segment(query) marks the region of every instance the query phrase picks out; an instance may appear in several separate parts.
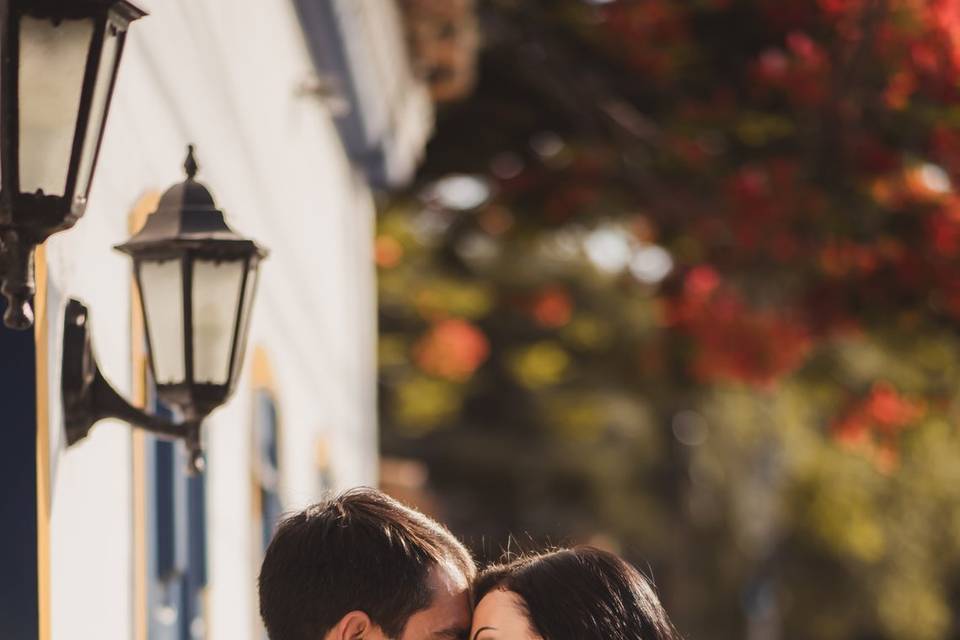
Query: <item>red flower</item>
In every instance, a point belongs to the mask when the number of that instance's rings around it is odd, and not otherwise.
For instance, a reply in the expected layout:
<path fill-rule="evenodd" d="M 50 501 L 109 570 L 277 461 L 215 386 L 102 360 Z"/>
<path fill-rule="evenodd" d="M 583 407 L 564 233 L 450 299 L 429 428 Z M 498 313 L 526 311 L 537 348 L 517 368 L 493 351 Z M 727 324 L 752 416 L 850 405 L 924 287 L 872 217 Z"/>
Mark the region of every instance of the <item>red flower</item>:
<path fill-rule="evenodd" d="M 931 244 L 938 254 L 947 258 L 955 257 L 960 251 L 960 225 L 955 217 L 941 212 L 930 216 L 927 221 L 927 226 Z"/>
<path fill-rule="evenodd" d="M 960 130 L 943 125 L 937 125 L 932 129 L 930 137 L 930 146 L 935 160 L 955 179 L 960 177 Z"/>
<path fill-rule="evenodd" d="M 873 387 L 864 406 L 865 411 L 880 430 L 891 431 L 899 430 L 918 419 L 923 414 L 923 404 L 909 400 L 898 393 L 894 387 L 886 382 L 878 382 Z"/>
<path fill-rule="evenodd" d="M 902 395 L 889 382 L 877 381 L 865 398 L 860 399 L 844 412 L 842 416 L 831 425 L 831 432 L 835 440 L 844 447 L 867 456 L 881 473 L 891 473 L 898 464 L 897 437 L 903 430 L 915 424 L 926 411 L 925 403 Z"/>
<path fill-rule="evenodd" d="M 910 98 L 917 89 L 917 81 L 916 76 L 909 70 L 905 69 L 897 72 L 892 75 L 884 92 L 884 100 L 887 106 L 892 109 L 899 110 L 905 108 L 908 104 Z"/>
<path fill-rule="evenodd" d="M 568 324 L 572 316 L 573 304 L 570 296 L 566 290 L 558 286 L 544 288 L 535 298 L 531 307 L 531 313 L 538 324 L 546 328 L 558 328 Z"/>
<path fill-rule="evenodd" d="M 489 353 L 489 344 L 485 335 L 477 327 L 462 319 L 448 319 L 437 322 L 417 343 L 413 349 L 414 360 L 423 371 L 436 376 L 457 381 L 466 381 L 486 359 Z"/>
<path fill-rule="evenodd" d="M 801 63 L 807 66 L 818 66 L 824 63 L 826 58 L 822 48 L 809 37 L 806 33 L 800 32 L 793 32 L 788 35 L 786 39 L 788 47 Z"/>
<path fill-rule="evenodd" d="M 785 39 L 786 51 L 779 49 L 769 49 L 761 53 L 754 62 L 751 71 L 751 76 L 761 89 L 772 89 L 785 94 L 795 106 L 803 108 L 817 107 L 827 99 L 829 88 L 829 59 L 823 47 L 804 32 L 795 31 L 788 34 Z"/>
<path fill-rule="evenodd" d="M 786 54 L 780 49 L 769 49 L 762 53 L 756 63 L 755 70 L 756 77 L 760 80 L 771 85 L 780 86 L 788 79 L 788 74 L 790 65 L 790 61 Z"/>
<path fill-rule="evenodd" d="M 751 308 L 735 290 L 721 285 L 720 277 L 713 268 L 705 265 L 691 270 L 686 277 L 682 294 L 670 307 L 670 325 L 692 337 L 694 349 L 691 371 L 695 377 L 704 382 L 740 382 L 757 386 L 768 386 L 802 365 L 812 346 L 812 339 L 806 327 L 786 310 Z"/>
<path fill-rule="evenodd" d="M 877 250 L 873 247 L 866 245 L 862 245 L 846 240 L 837 240 L 831 239 L 825 243 L 819 252 L 819 267 L 825 275 L 836 278 L 844 278 L 852 276 L 863 276 L 871 274 L 876 271 L 880 264 Z"/>
<path fill-rule="evenodd" d="M 376 266 L 383 268 L 391 268 L 397 265 L 403 257 L 404 253 L 403 246 L 394 237 L 387 235 L 378 235 L 375 241 L 374 254 Z"/>
<path fill-rule="evenodd" d="M 818 4 L 821 10 L 831 18 L 843 16 L 859 12 L 863 7 L 863 0 L 818 0 Z"/>
<path fill-rule="evenodd" d="M 700 300 L 708 297 L 716 290 L 720 283 L 720 277 L 717 271 L 712 267 L 708 265 L 701 265 L 690 270 L 686 276 L 684 283 L 685 293 L 688 297 Z"/>

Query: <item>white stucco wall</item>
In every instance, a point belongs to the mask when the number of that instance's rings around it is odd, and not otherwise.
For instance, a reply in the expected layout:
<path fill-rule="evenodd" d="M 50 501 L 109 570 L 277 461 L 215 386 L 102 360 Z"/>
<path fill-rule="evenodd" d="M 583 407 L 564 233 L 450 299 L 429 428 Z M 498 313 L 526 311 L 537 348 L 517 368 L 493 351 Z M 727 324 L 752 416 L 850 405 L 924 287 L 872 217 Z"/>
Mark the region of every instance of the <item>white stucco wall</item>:
<path fill-rule="evenodd" d="M 152 15 L 132 25 L 86 215 L 70 232 L 56 235 L 48 242 L 52 469 L 51 553 L 53 638 L 131 638 L 133 623 L 131 429 L 119 423 L 100 423 L 85 441 L 67 451 L 62 446 L 59 394 L 62 313 L 67 297 L 79 297 L 90 307 L 94 347 L 106 376 L 123 392 L 130 391 L 130 261 L 110 248 L 126 239 L 129 212 L 144 192 L 163 189 L 182 179 L 181 166 L 187 142 L 196 143 L 202 181 L 210 187 L 233 227 L 271 250 L 263 267 L 247 356 L 258 345 L 268 352 L 283 422 L 282 487 L 287 508 L 297 508 L 317 498 L 316 439 L 329 440 L 335 481 L 339 487 L 376 483 L 375 296 L 371 242 L 374 208 L 368 188 L 346 159 L 329 115 L 319 100 L 298 95 L 297 89 L 312 69 L 292 5 L 286 0 L 168 0 L 144 3 Z M 251 385 L 246 371 L 231 402 L 206 423 L 209 465 L 208 485 L 209 637 L 236 640 L 253 637 L 255 565 L 250 559 L 252 545 L 250 459 Z"/>

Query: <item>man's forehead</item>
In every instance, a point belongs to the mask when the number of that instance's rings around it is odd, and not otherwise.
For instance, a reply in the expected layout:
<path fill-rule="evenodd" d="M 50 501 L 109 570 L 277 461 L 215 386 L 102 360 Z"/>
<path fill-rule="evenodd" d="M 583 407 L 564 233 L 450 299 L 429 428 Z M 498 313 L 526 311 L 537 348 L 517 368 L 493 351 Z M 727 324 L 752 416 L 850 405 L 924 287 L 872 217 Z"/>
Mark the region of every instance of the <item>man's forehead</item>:
<path fill-rule="evenodd" d="M 443 593 L 454 594 L 466 591 L 469 586 L 469 582 L 462 570 L 451 561 L 446 561 L 433 567 L 426 578 L 430 589 L 436 593 Z"/>
<path fill-rule="evenodd" d="M 402 640 L 458 640 L 467 636 L 469 632 L 470 614 L 467 579 L 459 569 L 437 565 L 428 576 L 428 583 L 433 594 L 432 600 L 429 607 L 414 614 L 407 623 Z"/>

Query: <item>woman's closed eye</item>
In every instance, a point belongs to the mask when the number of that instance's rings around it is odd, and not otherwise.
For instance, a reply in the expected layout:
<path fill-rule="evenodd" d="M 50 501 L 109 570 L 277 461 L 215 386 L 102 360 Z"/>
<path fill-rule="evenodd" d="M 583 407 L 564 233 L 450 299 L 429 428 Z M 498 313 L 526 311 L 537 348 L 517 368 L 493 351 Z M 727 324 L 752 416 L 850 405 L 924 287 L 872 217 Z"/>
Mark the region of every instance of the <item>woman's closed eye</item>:
<path fill-rule="evenodd" d="M 471 640 L 495 640 L 495 636 L 488 632 L 497 630 L 494 627 L 486 626 L 478 629 Z"/>

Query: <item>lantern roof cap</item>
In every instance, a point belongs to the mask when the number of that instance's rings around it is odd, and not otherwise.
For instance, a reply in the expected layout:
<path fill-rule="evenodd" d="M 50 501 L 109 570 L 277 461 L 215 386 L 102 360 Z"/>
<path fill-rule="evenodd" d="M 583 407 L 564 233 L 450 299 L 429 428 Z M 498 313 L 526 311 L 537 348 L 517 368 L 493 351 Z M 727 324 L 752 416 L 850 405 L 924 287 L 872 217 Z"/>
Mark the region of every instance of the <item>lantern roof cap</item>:
<path fill-rule="evenodd" d="M 185 209 L 197 210 L 206 209 L 217 211 L 216 205 L 212 194 L 206 186 L 195 179 L 199 168 L 195 155 L 195 145 L 189 144 L 187 150 L 187 156 L 183 165 L 186 176 L 186 180 L 171 187 L 163 194 L 159 202 L 158 211 L 164 209 Z"/>
<path fill-rule="evenodd" d="M 198 168 L 193 145 L 189 145 L 187 157 L 184 163 L 186 179 L 172 186 L 161 196 L 157 209 L 148 216 L 143 228 L 125 243 L 114 248 L 131 255 L 146 252 L 166 252 L 163 250 L 204 249 L 219 253 L 249 254 L 256 259 L 266 257 L 266 252 L 252 241 L 239 235 L 226 224 L 223 211 L 217 208 L 213 195 L 207 187 L 195 179 Z"/>
<path fill-rule="evenodd" d="M 105 10 L 109 11 L 125 25 L 149 14 L 136 2 L 129 0 L 34 0 L 25 5 L 24 12 L 29 15 L 44 18 L 78 18 L 85 17 L 91 13 L 95 14 Z"/>

